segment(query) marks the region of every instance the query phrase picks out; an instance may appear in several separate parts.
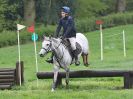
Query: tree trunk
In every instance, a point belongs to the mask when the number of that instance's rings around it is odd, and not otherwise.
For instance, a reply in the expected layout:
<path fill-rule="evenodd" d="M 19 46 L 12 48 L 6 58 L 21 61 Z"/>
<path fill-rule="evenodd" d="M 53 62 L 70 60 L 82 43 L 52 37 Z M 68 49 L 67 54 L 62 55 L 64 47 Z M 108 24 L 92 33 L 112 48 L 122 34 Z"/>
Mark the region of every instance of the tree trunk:
<path fill-rule="evenodd" d="M 126 9 L 126 0 L 117 0 L 116 3 L 116 12 L 124 12 Z"/>
<path fill-rule="evenodd" d="M 35 10 L 35 0 L 24 0 L 24 20 L 26 25 L 30 26 L 30 25 L 35 23 L 35 19 L 36 15 Z"/>

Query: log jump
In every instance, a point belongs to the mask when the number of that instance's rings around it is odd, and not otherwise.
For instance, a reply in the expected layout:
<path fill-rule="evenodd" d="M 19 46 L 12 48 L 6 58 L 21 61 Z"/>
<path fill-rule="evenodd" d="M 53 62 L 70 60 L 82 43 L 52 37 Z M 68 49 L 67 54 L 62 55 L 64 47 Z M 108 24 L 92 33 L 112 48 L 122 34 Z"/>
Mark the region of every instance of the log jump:
<path fill-rule="evenodd" d="M 124 87 L 125 89 L 129 89 L 133 87 L 133 71 L 117 70 L 80 70 L 78 71 L 70 71 L 70 75 L 69 73 L 70 78 L 87 78 L 92 77 L 90 78 L 95 77 L 123 77 L 124 79 Z M 37 74 L 37 78 L 40 79 L 52 79 L 54 75 L 54 73 L 52 72 L 38 72 Z M 60 85 L 62 83 L 62 79 L 66 77 L 66 76 L 65 72 L 59 72 L 58 78 L 57 81 L 57 85 Z"/>
<path fill-rule="evenodd" d="M 20 64 L 19 66 L 19 62 L 16 62 L 16 68 L 0 68 L 0 89 L 3 89 L 1 90 L 6 89 L 10 89 L 13 87 L 11 86 L 18 85 L 19 85 L 20 81 L 20 77 L 21 77 L 21 83 L 24 83 L 24 75 L 23 77 L 24 71 L 24 64 L 21 60 Z M 21 76 L 19 76 L 20 74 Z"/>

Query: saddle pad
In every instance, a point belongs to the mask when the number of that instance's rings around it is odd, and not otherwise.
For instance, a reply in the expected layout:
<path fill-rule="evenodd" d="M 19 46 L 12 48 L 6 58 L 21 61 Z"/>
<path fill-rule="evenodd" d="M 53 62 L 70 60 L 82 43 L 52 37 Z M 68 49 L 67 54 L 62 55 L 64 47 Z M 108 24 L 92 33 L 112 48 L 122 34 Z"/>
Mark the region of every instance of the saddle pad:
<path fill-rule="evenodd" d="M 69 41 L 70 40 L 62 40 L 62 44 L 64 44 L 64 45 L 68 50 L 71 56 L 73 57 L 74 55 L 73 56 L 73 51 L 71 47 L 71 45 Z M 76 53 L 77 55 L 81 53 L 82 49 L 80 44 L 77 42 L 76 43 Z"/>

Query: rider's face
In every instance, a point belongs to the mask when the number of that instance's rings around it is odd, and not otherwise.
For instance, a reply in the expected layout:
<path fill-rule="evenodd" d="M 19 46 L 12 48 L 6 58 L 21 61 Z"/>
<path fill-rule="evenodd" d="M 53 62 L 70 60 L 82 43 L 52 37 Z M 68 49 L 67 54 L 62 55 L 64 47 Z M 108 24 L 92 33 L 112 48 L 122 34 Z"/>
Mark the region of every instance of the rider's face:
<path fill-rule="evenodd" d="M 65 12 L 61 12 L 62 19 L 63 18 L 67 15 L 66 14 Z"/>

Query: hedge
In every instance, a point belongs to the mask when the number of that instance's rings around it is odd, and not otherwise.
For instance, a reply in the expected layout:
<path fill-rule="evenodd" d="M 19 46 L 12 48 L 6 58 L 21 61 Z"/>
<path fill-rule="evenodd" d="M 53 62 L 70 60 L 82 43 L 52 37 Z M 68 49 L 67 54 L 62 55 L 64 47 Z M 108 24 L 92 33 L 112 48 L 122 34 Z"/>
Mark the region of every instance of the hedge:
<path fill-rule="evenodd" d="M 4 32 L 0 33 L 0 48 L 6 46 L 10 46 L 18 44 L 17 43 L 17 31 L 2 31 Z M 48 36 L 50 33 L 52 35 L 53 34 L 55 30 L 55 26 L 49 26 L 45 27 L 42 25 L 40 26 L 38 26 L 40 27 L 35 29 L 36 32 L 39 36 L 39 40 L 42 40 L 43 36 L 44 35 Z M 31 38 L 32 33 L 28 33 L 27 30 L 27 29 L 20 31 L 20 40 L 21 44 L 24 44 L 30 41 L 32 41 Z"/>
<path fill-rule="evenodd" d="M 117 14 L 113 14 L 106 16 L 98 18 L 87 18 L 78 20 L 77 19 L 75 23 L 76 23 L 77 32 L 80 32 L 85 33 L 91 31 L 93 31 L 99 28 L 99 26 L 95 24 L 96 20 L 102 20 L 104 21 L 103 28 L 113 27 L 116 26 L 120 25 L 133 24 L 133 13 L 119 13 Z M 2 31 L 4 32 L 0 33 L 0 47 L 9 46 L 17 44 L 17 35 L 16 31 Z M 48 27 L 41 25 L 37 25 L 35 31 L 36 29 L 36 32 L 39 36 L 39 40 L 42 40 L 43 39 L 43 35 L 51 35 L 55 32 L 56 26 L 46 26 Z M 31 41 L 31 36 L 32 34 L 27 32 L 26 28 L 25 30 L 20 31 L 20 40 L 22 44 L 26 43 L 30 41 Z"/>
<path fill-rule="evenodd" d="M 77 22 L 76 26 L 78 31 L 82 32 L 86 32 L 93 31 L 97 29 L 98 29 L 98 27 L 100 26 L 96 25 L 96 20 L 102 20 L 104 22 L 103 27 L 104 28 L 112 27 L 120 25 L 133 24 L 133 13 L 120 13 L 116 14 L 113 14 L 106 16 L 98 18 L 87 18 L 79 20 L 76 20 L 76 24 Z"/>

